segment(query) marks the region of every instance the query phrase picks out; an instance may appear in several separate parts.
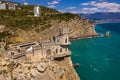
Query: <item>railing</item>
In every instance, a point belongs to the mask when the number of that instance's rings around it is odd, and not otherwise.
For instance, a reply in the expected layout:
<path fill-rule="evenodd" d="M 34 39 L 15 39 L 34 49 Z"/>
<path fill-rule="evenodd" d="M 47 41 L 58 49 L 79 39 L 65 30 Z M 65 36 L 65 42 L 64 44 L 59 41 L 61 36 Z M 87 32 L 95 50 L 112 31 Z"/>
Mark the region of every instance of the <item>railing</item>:
<path fill-rule="evenodd" d="M 35 43 L 31 43 L 27 42 L 29 43 L 24 43 L 20 45 L 19 46 L 19 47 L 23 47 L 28 46 L 35 45 Z"/>
<path fill-rule="evenodd" d="M 21 58 L 19 57 L 27 56 L 23 53 L 15 55 L 14 54 L 13 59 Z"/>

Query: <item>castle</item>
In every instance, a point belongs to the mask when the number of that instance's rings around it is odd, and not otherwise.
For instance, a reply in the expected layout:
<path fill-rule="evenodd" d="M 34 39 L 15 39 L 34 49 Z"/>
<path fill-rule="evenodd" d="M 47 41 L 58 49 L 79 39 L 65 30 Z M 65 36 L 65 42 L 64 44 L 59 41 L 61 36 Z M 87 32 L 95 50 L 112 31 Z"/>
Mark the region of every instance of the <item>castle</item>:
<path fill-rule="evenodd" d="M 31 43 L 26 43 L 18 45 L 17 46 L 15 45 L 14 44 L 14 48 L 12 44 L 10 51 L 8 53 L 9 57 L 13 58 L 14 59 L 21 59 L 19 60 L 28 59 L 34 61 L 38 61 L 43 58 L 49 58 L 53 60 L 55 59 L 62 58 L 66 57 L 71 55 L 71 53 L 68 48 L 69 45 L 71 44 L 69 40 L 68 33 L 69 33 L 68 29 L 64 28 L 60 28 L 60 32 L 59 36 L 53 36 L 51 40 L 47 42 L 43 42 Z M 16 49 L 15 51 L 15 47 L 17 48 Z"/>

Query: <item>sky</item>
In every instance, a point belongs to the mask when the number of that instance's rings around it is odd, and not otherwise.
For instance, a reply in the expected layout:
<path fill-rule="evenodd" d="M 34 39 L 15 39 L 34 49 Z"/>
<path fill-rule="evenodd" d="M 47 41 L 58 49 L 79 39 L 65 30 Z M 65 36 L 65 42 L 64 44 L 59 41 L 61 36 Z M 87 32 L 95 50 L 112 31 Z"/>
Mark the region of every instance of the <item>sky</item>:
<path fill-rule="evenodd" d="M 77 13 L 88 13 L 103 12 L 120 12 L 120 0 L 10 0 L 13 1 L 21 3 L 28 2 L 30 4 L 42 5 L 47 7 L 56 9 L 62 12 L 66 12 Z"/>

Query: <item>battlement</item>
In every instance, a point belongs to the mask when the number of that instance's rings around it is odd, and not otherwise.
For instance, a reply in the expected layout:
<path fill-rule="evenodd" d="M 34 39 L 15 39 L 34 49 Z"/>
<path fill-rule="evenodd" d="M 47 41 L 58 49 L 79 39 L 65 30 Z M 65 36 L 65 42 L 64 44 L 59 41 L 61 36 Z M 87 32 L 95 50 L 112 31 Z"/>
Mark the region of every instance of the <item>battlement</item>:
<path fill-rule="evenodd" d="M 69 33 L 69 29 L 65 27 L 63 28 L 64 27 L 60 28 L 60 35 L 68 35 Z"/>
<path fill-rule="evenodd" d="M 53 41 L 57 44 L 66 46 L 71 44 L 71 42 L 69 40 L 69 35 L 68 37 L 69 31 L 67 28 L 60 28 L 60 32 L 59 36 L 53 36 Z"/>

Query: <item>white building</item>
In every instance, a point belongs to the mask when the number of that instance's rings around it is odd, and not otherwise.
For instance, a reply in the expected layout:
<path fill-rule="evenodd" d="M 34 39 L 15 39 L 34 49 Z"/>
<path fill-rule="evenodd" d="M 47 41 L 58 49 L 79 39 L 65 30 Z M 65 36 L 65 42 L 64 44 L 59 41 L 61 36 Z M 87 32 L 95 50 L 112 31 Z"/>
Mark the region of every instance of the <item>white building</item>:
<path fill-rule="evenodd" d="M 28 2 L 24 2 L 24 5 L 28 5 Z"/>
<path fill-rule="evenodd" d="M 16 8 L 16 4 L 10 3 L 9 2 L 8 9 L 15 10 Z"/>
<path fill-rule="evenodd" d="M 19 7 L 17 6 L 21 4 L 19 3 L 8 1 L 0 1 L 0 9 L 6 9 L 15 10 Z"/>
<path fill-rule="evenodd" d="M 34 9 L 34 15 L 35 17 L 39 17 L 40 15 L 40 7 L 39 6 L 35 6 Z"/>
<path fill-rule="evenodd" d="M 6 9 L 6 4 L 0 4 L 0 9 Z"/>

